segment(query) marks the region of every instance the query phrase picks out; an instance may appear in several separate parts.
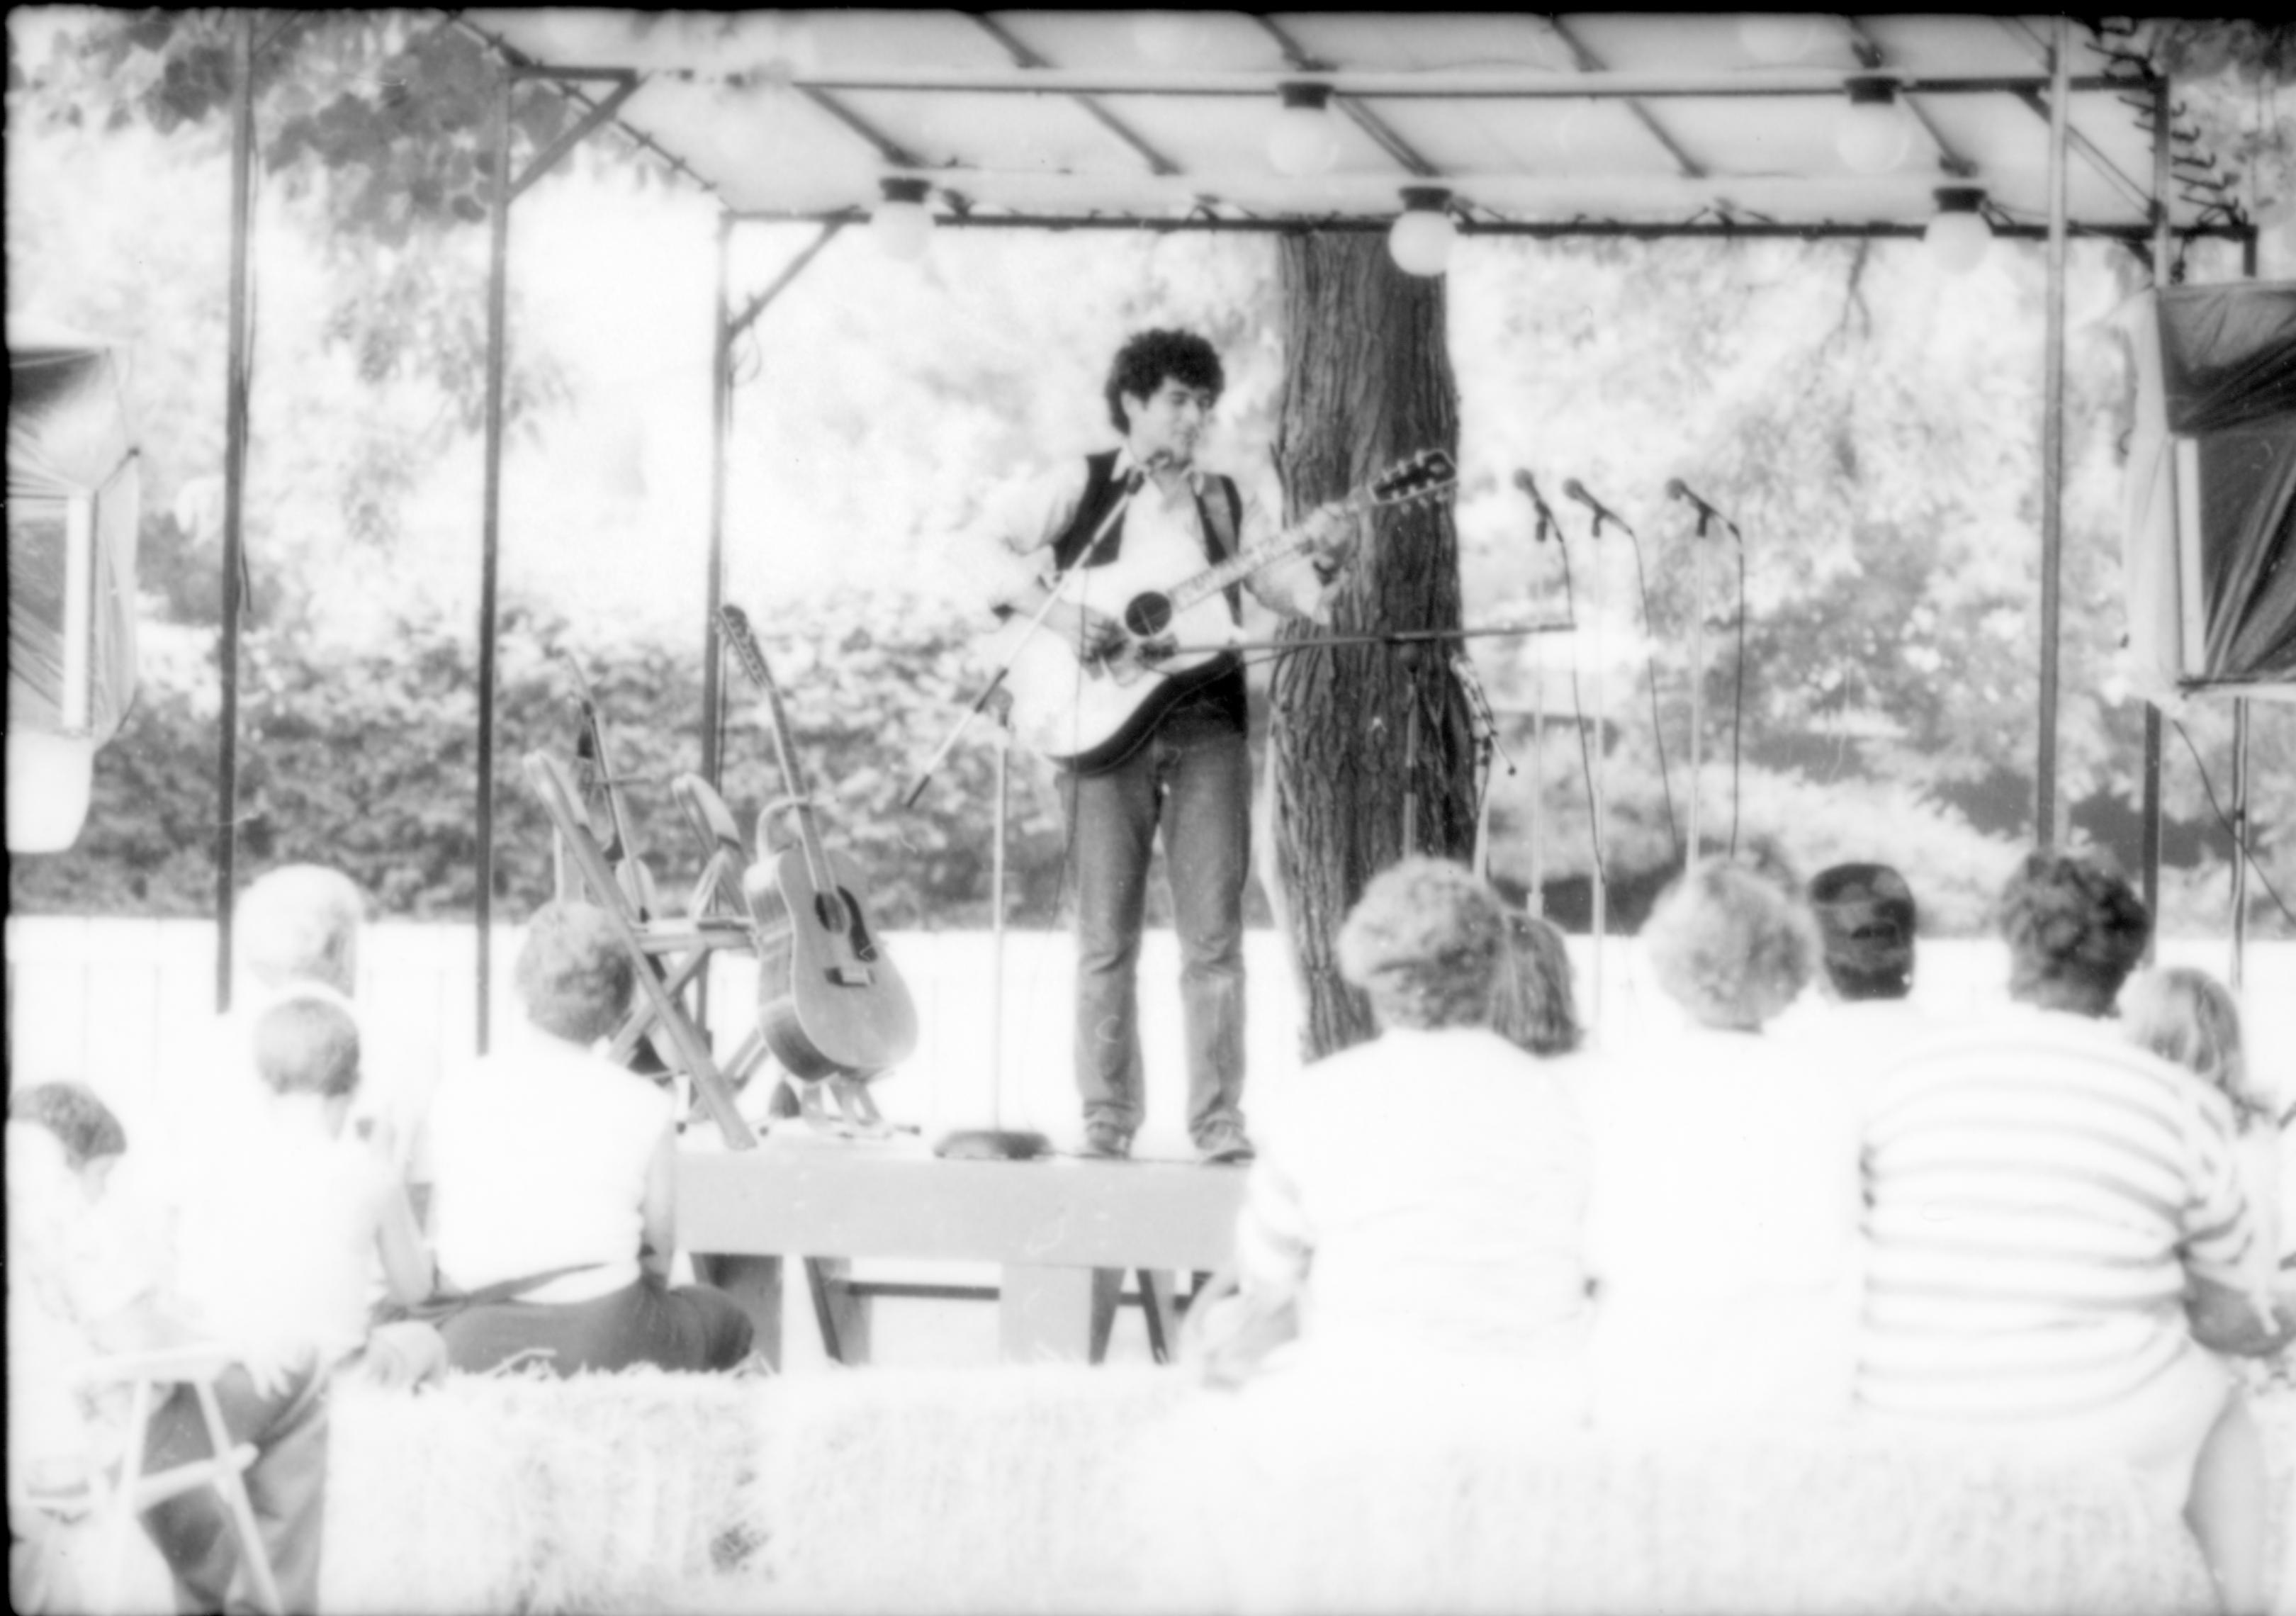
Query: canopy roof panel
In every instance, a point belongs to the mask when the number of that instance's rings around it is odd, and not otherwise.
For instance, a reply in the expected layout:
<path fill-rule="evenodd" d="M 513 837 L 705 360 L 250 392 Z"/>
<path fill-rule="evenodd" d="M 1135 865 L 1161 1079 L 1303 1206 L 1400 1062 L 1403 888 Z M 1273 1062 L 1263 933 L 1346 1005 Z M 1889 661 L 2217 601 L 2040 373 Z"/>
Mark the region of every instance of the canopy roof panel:
<path fill-rule="evenodd" d="M 1996 227 L 2040 228 L 2047 218 L 2051 19 L 2046 17 L 1509 13 L 841 11 L 738 13 L 474 10 L 462 20 L 535 67 L 627 70 L 644 77 L 619 120 L 683 161 L 739 214 L 815 218 L 868 209 L 890 176 L 923 177 L 944 213 L 1156 223 L 1383 220 L 1398 211 L 1402 186 L 1440 185 L 1469 226 L 1918 228 L 1934 213 L 1939 185 L 1982 186 Z M 2155 169 L 2150 85 L 2135 36 L 2105 36 L 2072 29 L 2068 207 L 2074 229 L 2144 234 Z M 1839 148 L 1849 78 L 1878 75 L 1897 80 L 1908 140 L 1901 160 L 1880 176 L 1852 170 Z M 1340 151 L 1328 174 L 1293 179 L 1274 170 L 1266 144 L 1287 82 L 1326 86 Z M 2171 226 L 2184 231 L 2243 223 L 2203 154 L 2183 139 L 2169 199 Z"/>

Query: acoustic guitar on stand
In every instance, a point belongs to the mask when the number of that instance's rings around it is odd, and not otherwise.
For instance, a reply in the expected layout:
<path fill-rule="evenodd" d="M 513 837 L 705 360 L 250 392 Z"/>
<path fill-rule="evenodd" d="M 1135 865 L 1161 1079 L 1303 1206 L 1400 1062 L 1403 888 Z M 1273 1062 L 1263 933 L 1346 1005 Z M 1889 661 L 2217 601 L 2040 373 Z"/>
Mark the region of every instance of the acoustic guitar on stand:
<path fill-rule="evenodd" d="M 1320 508 L 1314 519 L 1183 580 L 1146 575 L 1120 552 L 1107 564 L 1072 569 L 1061 583 L 1062 599 L 1117 619 L 1125 636 L 1113 649 L 1086 660 L 1069 639 L 1021 617 L 988 642 L 989 653 L 1009 663 L 1003 683 L 1012 694 L 1011 726 L 1022 744 L 1056 764 L 1089 775 L 1119 764 L 1142 743 L 1165 710 L 1234 667 L 1236 628 L 1222 592 L 1270 566 L 1317 550 L 1324 520 L 1443 498 L 1456 488 L 1457 470 L 1448 453 L 1423 450 L 1390 467 L 1345 499 Z"/>
<path fill-rule="evenodd" d="M 884 951 L 857 896 L 862 874 L 848 859 L 827 852 L 779 689 L 742 611 L 728 603 L 718 611 L 725 639 L 766 697 L 788 799 L 760 811 L 760 865 L 768 861 L 763 828 L 777 808 L 790 809 L 798 840 L 770 853 L 771 874 L 792 929 L 788 980 L 760 984 L 760 1032 L 771 1054 L 795 1078 L 808 1083 L 826 1079 L 838 1085 L 840 1102 L 849 1098 L 845 1079 L 867 1080 L 906 1058 L 915 1047 L 918 1028 L 915 1009 L 902 976 Z"/>

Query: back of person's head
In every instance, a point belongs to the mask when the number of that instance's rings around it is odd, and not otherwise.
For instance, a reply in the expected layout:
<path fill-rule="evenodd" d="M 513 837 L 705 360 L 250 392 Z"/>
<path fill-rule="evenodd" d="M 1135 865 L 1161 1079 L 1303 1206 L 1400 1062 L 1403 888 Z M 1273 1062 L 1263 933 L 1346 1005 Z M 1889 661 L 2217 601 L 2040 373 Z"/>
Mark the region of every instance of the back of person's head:
<path fill-rule="evenodd" d="M 124 1155 L 127 1146 L 126 1131 L 115 1114 L 93 1090 L 79 1083 L 57 1081 L 35 1085 L 16 1091 L 9 1099 L 8 1120 L 44 1129 L 62 1144 L 66 1164 L 76 1172 L 102 1159 Z"/>
<path fill-rule="evenodd" d="M 1336 940 L 1342 978 L 1366 992 L 1375 1015 L 1383 1026 L 1427 1029 L 1487 1025 L 1506 945 L 1505 909 L 1488 885 L 1459 865 L 1427 857 L 1408 857 L 1374 877 L 1349 913 Z"/>
<path fill-rule="evenodd" d="M 1642 930 L 1642 940 L 1659 985 L 1702 1026 L 1752 1029 L 1762 1027 L 1797 997 L 1816 971 L 1821 947 L 1816 926 L 1798 892 L 1780 874 L 1724 859 L 1707 859 L 1667 889 Z"/>
<path fill-rule="evenodd" d="M 2245 1126 L 2272 1118 L 2272 1096 L 2251 1089 L 2239 1008 L 2230 989 L 2206 972 L 2191 967 L 2173 966 L 2138 972 L 2128 980 L 2119 998 L 2123 1029 L 2137 1045 L 2194 1073 L 2225 1094 Z"/>
<path fill-rule="evenodd" d="M 553 901 L 537 910 L 530 922 L 515 965 L 514 980 L 530 1023 L 546 1033 L 585 1046 L 614 1032 L 626 1014 L 636 985 L 633 966 L 607 915 L 587 904 Z"/>
<path fill-rule="evenodd" d="M 1168 380 L 1177 380 L 1185 386 L 1209 390 L 1216 398 L 1225 389 L 1224 369 L 1216 349 L 1201 336 L 1182 330 L 1157 329 L 1136 333 L 1121 346 L 1113 358 L 1103 392 L 1112 422 L 1119 432 L 1129 432 L 1130 426 L 1123 403 L 1124 398 L 1147 398 Z"/>
<path fill-rule="evenodd" d="M 1544 919 L 1512 909 L 1507 915 L 1506 957 L 1495 988 L 1490 1019 L 1494 1029 L 1528 1052 L 1543 1056 L 1569 1053 L 1578 1047 L 1583 1035 L 1576 1013 L 1570 964 L 1562 932 Z"/>
<path fill-rule="evenodd" d="M 292 865 L 269 872 L 252 883 L 239 902 L 234 915 L 242 959 L 253 980 L 267 988 L 282 988 L 297 981 L 319 981 L 348 997 L 355 994 L 357 983 L 357 944 L 365 903 L 358 886 L 340 872 L 314 865 Z"/>
<path fill-rule="evenodd" d="M 253 1054 L 258 1072 L 266 1087 L 275 1094 L 335 1098 L 355 1093 L 360 1082 L 360 1038 L 355 1020 L 339 1003 L 313 997 L 295 997 L 271 1005 L 259 1015 L 253 1031 Z"/>
<path fill-rule="evenodd" d="M 1996 905 L 1996 922 L 2011 954 L 2010 997 L 2024 1003 L 2097 1017 L 2107 1015 L 2126 978 L 2142 958 L 2151 935 L 2151 920 L 2143 902 L 2106 855 L 2095 850 L 2038 849 L 2027 854 L 2009 878 Z"/>
<path fill-rule="evenodd" d="M 1909 886 L 1897 870 L 1878 863 L 1847 863 L 1825 869 L 1811 881 L 1808 894 L 1822 939 L 1824 968 L 1837 995 L 1845 1000 L 1902 998 L 1910 992 L 1915 956 L 1916 907 Z"/>

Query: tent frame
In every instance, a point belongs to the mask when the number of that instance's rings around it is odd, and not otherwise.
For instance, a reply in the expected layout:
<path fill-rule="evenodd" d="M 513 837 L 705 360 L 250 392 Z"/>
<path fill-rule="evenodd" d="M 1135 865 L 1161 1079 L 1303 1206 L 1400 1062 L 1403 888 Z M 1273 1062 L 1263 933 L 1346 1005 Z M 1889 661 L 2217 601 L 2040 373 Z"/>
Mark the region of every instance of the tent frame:
<path fill-rule="evenodd" d="M 2046 257 L 2043 446 L 2040 719 L 2033 824 L 2045 848 L 2063 835 L 2056 775 L 2060 578 L 2062 527 L 2065 258 L 2071 237 L 2118 239 L 2150 256 L 2157 285 L 2168 283 L 2182 247 L 2207 236 L 2241 242 L 2246 275 L 2255 275 L 2257 227 L 2234 213 L 2176 226 L 2166 198 L 2175 181 L 2169 81 L 2147 70 L 2142 80 L 2070 74 L 2071 20 L 2052 19 L 2046 76 L 1936 76 L 1900 79 L 1901 94 L 2014 93 L 2048 119 L 2048 217 L 2043 226 L 1996 221 L 1997 236 L 2042 242 Z M 1335 104 L 1362 122 L 1359 96 L 1645 101 L 1690 95 L 1840 95 L 1850 73 L 1792 70 L 1724 76 L 1587 71 L 1567 78 L 1513 71 L 1431 74 L 1290 69 L 1279 73 L 1123 73 L 1031 66 L 1017 51 L 1015 68 L 986 72 L 937 70 L 805 75 L 796 87 L 820 97 L 840 91 L 944 91 L 1057 95 L 1218 94 L 1272 99 L 1281 84 L 1308 79 L 1329 85 Z M 510 185 L 497 187 L 490 217 L 477 777 L 477 1050 L 488 1048 L 491 999 L 496 673 L 510 215 L 517 197 L 615 113 L 647 77 L 634 68 L 547 67 L 460 19 L 502 58 L 489 134 L 497 174 L 510 173 L 512 95 L 526 81 L 555 84 L 586 111 Z M 720 784 L 725 706 L 717 615 L 724 593 L 727 450 L 733 420 L 733 345 L 845 227 L 866 218 L 860 209 L 787 214 L 735 210 L 720 201 L 714 330 L 701 774 Z M 222 725 L 219 761 L 217 1004 L 229 1007 L 235 833 L 238 628 L 247 416 L 246 264 L 253 154 L 252 12 L 241 13 L 234 50 L 231 362 L 227 377 Z M 2138 187 L 2069 127 L 2072 94 L 2149 87 L 2153 161 L 2142 226 L 2079 223 L 2067 214 L 2067 168 L 2074 151 L 2133 198 Z M 1875 220 L 1797 223 L 1702 217 L 1675 223 L 1518 220 L 1464 214 L 1454 219 L 1461 235 L 1647 240 L 1899 239 L 1920 235 L 1923 225 Z M 1225 217 L 1202 208 L 1185 217 L 1057 212 L 991 213 L 958 208 L 938 220 L 950 228 L 1275 234 L 1385 231 L 1386 217 Z M 816 222 L 822 232 L 737 312 L 731 305 L 730 237 L 737 225 Z M 2161 713 L 2146 703 L 2141 873 L 2147 902 L 2158 909 Z M 2235 700 L 2234 825 L 2246 828 L 2247 701 Z M 2245 833 L 2235 842 L 2233 979 L 2240 981 L 2245 928 Z M 710 190 L 707 182 L 644 134 L 617 121 L 620 132 Z M 591 84 L 613 86 L 602 100 L 583 93 Z"/>

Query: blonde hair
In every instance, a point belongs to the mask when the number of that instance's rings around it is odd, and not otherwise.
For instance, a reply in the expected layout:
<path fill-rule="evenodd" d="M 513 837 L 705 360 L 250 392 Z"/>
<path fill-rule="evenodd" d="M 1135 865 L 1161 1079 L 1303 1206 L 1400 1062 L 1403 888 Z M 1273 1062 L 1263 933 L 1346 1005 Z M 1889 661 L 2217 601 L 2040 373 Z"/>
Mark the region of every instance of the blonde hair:
<path fill-rule="evenodd" d="M 1387 1026 L 1428 1029 L 1487 1024 L 1506 939 L 1504 912 L 1495 891 L 1462 865 L 1431 857 L 1412 856 L 1375 876 L 1350 912 L 1336 941 L 1339 964 L 1344 979 L 1365 990 L 1380 1021 Z"/>
<path fill-rule="evenodd" d="M 1811 979 L 1823 949 L 1815 920 L 1798 895 L 1770 876 L 1740 864 L 1718 859 L 1702 863 L 1663 894 L 1640 935 L 1660 987 L 1704 1026 L 1758 1029 L 1791 1004 Z"/>
<path fill-rule="evenodd" d="M 269 872 L 252 883 L 239 902 L 236 912 L 242 960 L 255 981 L 273 988 L 304 980 L 322 982 L 348 997 L 356 992 L 357 934 L 364 916 L 365 897 L 350 877 L 323 865 L 291 865 Z"/>
<path fill-rule="evenodd" d="M 2121 995 L 2120 1008 L 2124 1031 L 2139 1046 L 2190 1071 L 2219 1090 L 2232 1103 L 2243 1128 L 2271 1117 L 2271 1098 L 2250 1088 L 2239 1008 L 2230 990 L 2206 972 L 2190 967 L 2172 966 L 2141 972 L 2129 980 Z"/>

